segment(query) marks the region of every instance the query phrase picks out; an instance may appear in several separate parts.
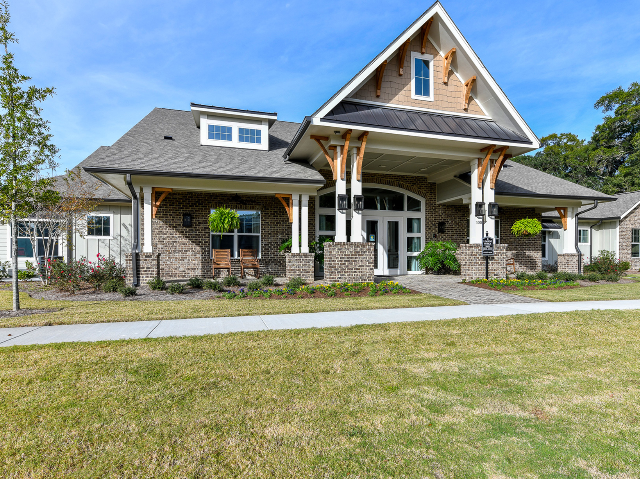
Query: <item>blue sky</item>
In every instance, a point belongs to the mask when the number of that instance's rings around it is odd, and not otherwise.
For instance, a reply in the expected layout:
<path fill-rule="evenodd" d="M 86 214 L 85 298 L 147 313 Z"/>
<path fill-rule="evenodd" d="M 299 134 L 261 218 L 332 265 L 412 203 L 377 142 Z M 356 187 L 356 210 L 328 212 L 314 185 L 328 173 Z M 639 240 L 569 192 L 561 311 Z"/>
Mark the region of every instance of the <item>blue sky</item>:
<path fill-rule="evenodd" d="M 12 28 L 21 42 L 14 49 L 18 66 L 38 86 L 55 86 L 58 94 L 44 104 L 44 116 L 51 121 L 55 144 L 61 149 L 60 167 L 72 167 L 101 145 L 110 145 L 155 107 L 188 109 L 191 102 L 277 112 L 281 120 L 298 121 L 314 111 L 424 11 L 432 2 L 383 0 L 326 1 L 255 1 L 185 0 L 181 1 L 111 0 L 11 0 Z M 592 106 L 605 92 L 640 79 L 640 1 L 540 1 L 486 0 L 482 2 L 443 0 L 443 5 L 504 91 L 539 137 L 555 132 L 573 132 L 586 139 L 602 116 Z"/>

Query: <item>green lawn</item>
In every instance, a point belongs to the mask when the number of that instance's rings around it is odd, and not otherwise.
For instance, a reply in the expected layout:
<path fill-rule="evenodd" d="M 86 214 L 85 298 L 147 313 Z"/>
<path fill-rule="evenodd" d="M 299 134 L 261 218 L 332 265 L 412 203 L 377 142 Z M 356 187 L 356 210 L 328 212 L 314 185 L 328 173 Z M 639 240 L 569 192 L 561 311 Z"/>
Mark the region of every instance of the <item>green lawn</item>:
<path fill-rule="evenodd" d="M 546 290 L 523 290 L 507 291 L 510 293 L 554 302 L 561 301 L 587 301 L 610 300 L 619 300 L 640 299 L 640 281 L 634 283 L 620 284 L 616 283 L 590 286 L 572 289 L 556 290 L 552 289 Z"/>
<path fill-rule="evenodd" d="M 353 310 L 422 307 L 456 305 L 465 303 L 445 298 L 424 294 L 401 295 L 389 294 L 383 296 L 342 298 L 269 300 L 253 299 L 229 300 L 221 299 L 209 300 L 157 301 L 94 301 L 56 301 L 32 299 L 25 293 L 21 293 L 21 304 L 22 308 L 39 309 L 63 308 L 58 312 L 0 319 L 0 327 L 33 326 L 85 323 L 173 319 L 203 317 L 258 315 Z M 11 310 L 11 291 L 0 291 L 0 310 Z"/>
<path fill-rule="evenodd" d="M 628 478 L 640 476 L 640 369 L 640 311 L 599 311 L 305 330 L 243 333 L 199 337 L 0 348 L 0 477 L 233 477 L 278 478 L 310 477 L 513 478 Z"/>

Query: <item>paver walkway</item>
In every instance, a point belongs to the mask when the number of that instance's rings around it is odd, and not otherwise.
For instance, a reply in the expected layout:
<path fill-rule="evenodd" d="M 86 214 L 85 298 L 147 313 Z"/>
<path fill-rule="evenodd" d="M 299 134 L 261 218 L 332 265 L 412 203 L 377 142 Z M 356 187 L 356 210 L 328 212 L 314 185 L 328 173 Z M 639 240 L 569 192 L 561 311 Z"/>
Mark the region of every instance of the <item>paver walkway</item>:
<path fill-rule="evenodd" d="M 295 329 L 382 323 L 438 320 L 460 318 L 584 310 L 609 309 L 640 309 L 640 300 L 620 301 L 566 302 L 511 303 L 505 304 L 470 305 L 380 310 L 352 311 L 235 317 L 105 323 L 13 328 L 0 328 L 0 346 L 28 345 L 79 341 L 84 342 L 108 340 L 167 337 L 172 336 L 195 336 L 245 331 L 254 331 L 274 329 Z"/>
<path fill-rule="evenodd" d="M 543 302 L 540 300 L 494 290 L 490 290 L 462 284 L 459 276 L 447 275 L 404 275 L 395 277 L 385 277 L 380 279 L 396 281 L 409 288 L 424 293 L 432 294 L 438 296 L 463 301 L 469 304 L 493 304 L 516 303 L 532 303 Z"/>

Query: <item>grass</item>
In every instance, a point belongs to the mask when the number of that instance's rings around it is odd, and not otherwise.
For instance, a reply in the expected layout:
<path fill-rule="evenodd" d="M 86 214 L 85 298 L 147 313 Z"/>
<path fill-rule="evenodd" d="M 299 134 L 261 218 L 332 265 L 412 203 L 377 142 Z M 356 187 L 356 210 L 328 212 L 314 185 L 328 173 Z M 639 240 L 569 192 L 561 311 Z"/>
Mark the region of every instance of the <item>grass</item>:
<path fill-rule="evenodd" d="M 640 315 L 638 311 L 599 311 L 364 326 L 311 330 L 254 332 L 187 338 L 48 345 L 0 349 L 0 477 L 253 477 L 258 478 L 331 477 L 501 478 L 512 477 L 628 478 L 640 476 L 640 421 L 637 410 L 640 399 Z"/>
<path fill-rule="evenodd" d="M 0 318 L 0 327 L 35 326 L 65 324 L 151 320 L 230 316 L 259 315 L 354 310 L 441 306 L 463 304 L 462 302 L 426 294 L 404 295 L 389 295 L 371 297 L 291 299 L 281 300 L 267 300 L 253 299 L 231 300 L 135 301 L 58 301 L 34 299 L 21 292 L 21 308 L 44 309 L 62 308 L 61 311 L 8 318 Z M 11 310 L 11 291 L 0 291 L 0 310 Z"/>
<path fill-rule="evenodd" d="M 587 301 L 610 300 L 621 300 L 640 299 L 640 282 L 621 284 L 616 283 L 608 284 L 601 284 L 571 289 L 557 290 L 514 290 L 508 292 L 510 293 L 553 302 L 564 301 Z"/>

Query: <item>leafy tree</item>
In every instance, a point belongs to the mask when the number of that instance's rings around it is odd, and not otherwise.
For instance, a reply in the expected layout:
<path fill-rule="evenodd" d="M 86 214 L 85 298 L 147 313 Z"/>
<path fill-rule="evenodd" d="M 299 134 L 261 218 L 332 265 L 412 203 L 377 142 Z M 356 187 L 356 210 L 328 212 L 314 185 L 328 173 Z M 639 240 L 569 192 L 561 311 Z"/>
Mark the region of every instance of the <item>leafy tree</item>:
<path fill-rule="evenodd" d="M 17 275 L 18 265 L 17 218 L 27 218 L 35 209 L 35 204 L 42 201 L 42 196 L 50 195 L 49 188 L 53 180 L 42 176 L 43 169 L 52 169 L 57 166 L 55 160 L 59 150 L 51 143 L 51 136 L 48 122 L 42 119 L 39 104 L 54 93 L 54 88 L 38 88 L 32 85 L 25 85 L 31 78 L 20 73 L 14 63 L 14 56 L 9 50 L 10 44 L 18 42 L 14 34 L 8 31 L 10 15 L 8 2 L 5 0 L 0 3 L 0 43 L 5 47 L 0 64 L 0 217 L 10 221 L 13 278 L 12 285 L 14 310 L 20 309 Z"/>

